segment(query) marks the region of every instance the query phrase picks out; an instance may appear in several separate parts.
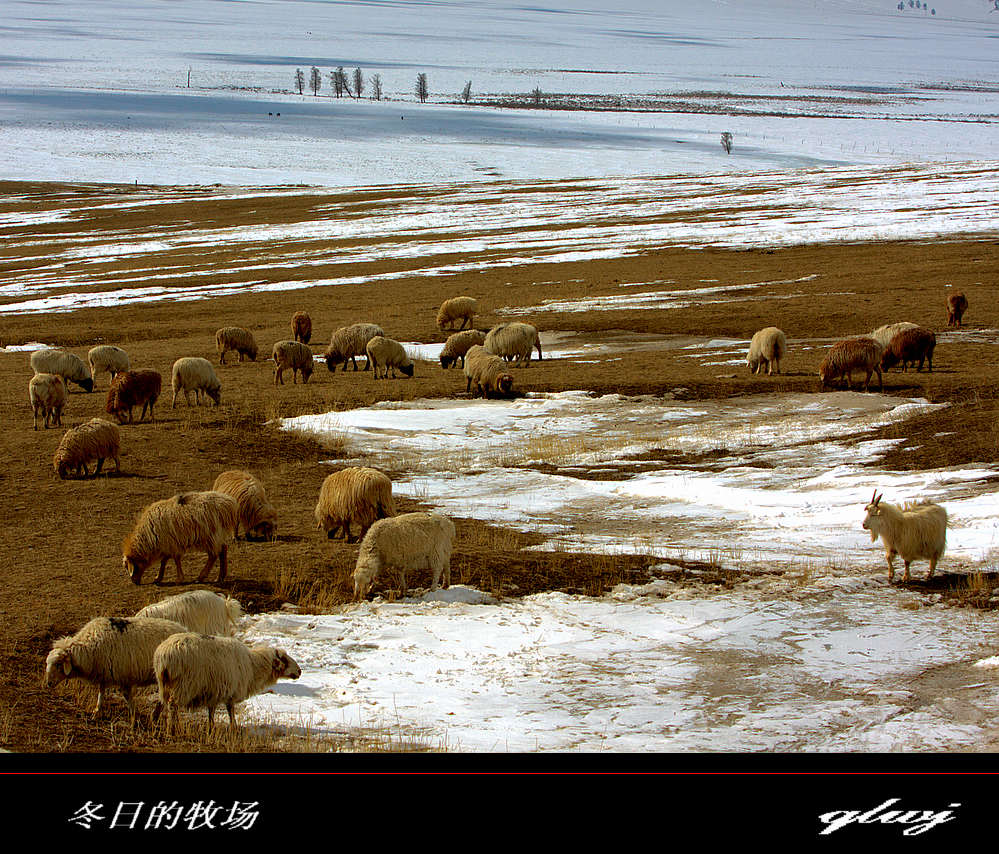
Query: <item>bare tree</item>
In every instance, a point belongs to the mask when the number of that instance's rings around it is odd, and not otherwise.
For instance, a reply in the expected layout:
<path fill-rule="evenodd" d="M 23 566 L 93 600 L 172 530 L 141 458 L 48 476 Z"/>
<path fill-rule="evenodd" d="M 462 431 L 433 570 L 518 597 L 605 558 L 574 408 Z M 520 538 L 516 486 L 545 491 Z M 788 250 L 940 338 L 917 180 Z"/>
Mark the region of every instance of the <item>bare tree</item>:
<path fill-rule="evenodd" d="M 295 84 L 299 94 L 303 94 L 305 82 L 304 74 L 300 68 L 296 70 L 295 77 Z"/>
<path fill-rule="evenodd" d="M 428 97 L 428 83 L 426 73 L 420 73 L 417 75 L 415 91 L 421 103 L 425 103 Z"/>
<path fill-rule="evenodd" d="M 535 106 L 540 106 L 543 97 L 543 93 L 539 87 L 535 87 L 531 92 L 531 96 Z"/>
<path fill-rule="evenodd" d="M 469 102 L 471 94 L 471 81 L 469 80 L 465 85 L 462 91 L 461 96 L 462 101 L 467 104 Z"/>
<path fill-rule="evenodd" d="M 731 132 L 723 132 L 721 135 L 721 144 L 726 153 L 730 155 L 732 148 L 733 138 Z"/>
<path fill-rule="evenodd" d="M 361 98 L 360 97 L 364 88 L 364 77 L 360 68 L 355 68 L 353 72 L 354 93 L 357 98 Z"/>
<path fill-rule="evenodd" d="M 339 67 L 334 71 L 330 72 L 330 81 L 336 97 L 339 98 L 343 96 L 345 89 L 346 76 L 343 68 Z"/>
<path fill-rule="evenodd" d="M 382 82 L 379 74 L 375 73 L 371 78 L 372 96 L 374 100 L 381 100 L 383 91 L 382 86 Z"/>
<path fill-rule="evenodd" d="M 322 86 L 322 79 L 320 71 L 317 67 L 313 66 L 310 72 L 310 87 L 312 90 L 315 97 Z"/>
<path fill-rule="evenodd" d="M 342 91 L 345 92 L 349 96 L 353 97 L 353 94 L 351 90 L 348 77 L 343 67 L 342 66 L 337 68 L 336 72 L 339 78 Z"/>

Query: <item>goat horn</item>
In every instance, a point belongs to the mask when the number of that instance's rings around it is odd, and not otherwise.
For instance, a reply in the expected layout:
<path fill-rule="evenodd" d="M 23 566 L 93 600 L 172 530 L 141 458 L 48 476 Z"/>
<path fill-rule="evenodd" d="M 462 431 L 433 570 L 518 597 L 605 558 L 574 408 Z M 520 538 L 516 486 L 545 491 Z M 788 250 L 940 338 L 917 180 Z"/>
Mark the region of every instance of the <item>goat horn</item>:
<path fill-rule="evenodd" d="M 876 497 L 875 502 L 874 500 L 875 505 L 879 504 L 880 501 L 883 497 L 883 492 L 882 494 Z"/>
<path fill-rule="evenodd" d="M 872 495 L 871 504 L 874 504 L 877 496 L 877 490 L 875 489 Z"/>

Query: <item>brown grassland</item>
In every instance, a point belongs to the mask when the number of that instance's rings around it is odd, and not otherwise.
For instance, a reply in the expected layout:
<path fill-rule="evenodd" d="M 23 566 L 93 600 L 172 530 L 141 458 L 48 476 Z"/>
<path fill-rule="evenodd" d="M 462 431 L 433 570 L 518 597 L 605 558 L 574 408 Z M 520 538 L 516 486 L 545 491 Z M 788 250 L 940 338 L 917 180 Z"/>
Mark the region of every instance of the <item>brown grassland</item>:
<path fill-rule="evenodd" d="M 326 541 L 313 524 L 314 502 L 336 449 L 271 426 L 274 418 L 364 406 L 380 400 L 465 396 L 463 375 L 418 362 L 415 378 L 374 382 L 369 372 L 330 373 L 321 363 L 309 384 L 272 385 L 271 343 L 289 337 L 292 312 L 305 308 L 313 317 L 313 350 L 321 354 L 334 328 L 360 320 L 377 322 L 400 341 L 444 341 L 433 320 L 444 297 L 474 294 L 486 309 L 474 325 L 484 329 L 503 319 L 497 308 L 621 293 L 620 283 L 671 280 L 670 289 L 695 289 L 708 279 L 730 284 L 807 279 L 767 287 L 765 299 L 664 310 L 627 310 L 531 316 L 540 329 L 597 335 L 614 330 L 748 339 L 758 328 L 777 324 L 793 339 L 840 339 L 901 319 L 945 331 L 947 286 L 964 289 L 970 304 L 961 343 L 938 343 L 933 372 L 888 372 L 885 391 L 950 403 L 949 407 L 884 430 L 881 436 L 906 438 L 883 463 L 891 469 L 994 463 L 999 455 L 999 345 L 973 332 L 996 328 L 996 238 L 968 240 L 815 245 L 769 250 L 657 248 L 627 258 L 492 268 L 469 273 L 282 291 L 246 293 L 194 301 L 160 301 L 60 312 L 0 315 L 0 344 L 52 343 L 84 355 L 97 342 L 126 348 L 135 367 L 158 369 L 165 382 L 154 421 L 122 426 L 122 473 L 60 482 L 50 461 L 63 429 L 32 431 L 26 385 L 31 376 L 27 353 L 0 353 L 0 396 L 5 464 L 0 480 L 4 521 L 0 528 L 0 747 L 27 752 L 297 751 L 316 747 L 306 741 L 246 736 L 237 742 L 191 730 L 169 740 L 145 727 L 130 732 L 120 697 L 112 693 L 109 712 L 98 722 L 91 719 L 92 691 L 41 687 L 45 657 L 53 642 L 98 614 L 125 616 L 168 593 L 189 589 L 204 557 L 191 554 L 184 565 L 188 584 L 175 584 L 172 564 L 162 586 L 131 584 L 121 567 L 121 542 L 144 505 L 182 490 L 208 489 L 220 471 L 245 467 L 259 476 L 280 516 L 276 542 L 238 543 L 230 550 L 230 575 L 223 585 L 206 585 L 237 597 L 248 612 L 272 611 L 287 602 L 315 612 L 347 602 L 357 545 Z M 682 386 L 690 398 L 719 398 L 759 392 L 817 391 L 822 349 L 792 350 L 779 377 L 753 376 L 743 367 L 703 367 L 671 350 L 616 353 L 613 361 L 545 360 L 514 372 L 519 391 L 587 390 L 653 396 Z M 452 580 L 509 596 L 554 589 L 598 595 L 620 581 L 647 578 L 648 558 L 521 551 L 538 538 L 459 518 Z M 0 286 L 20 278 L 87 234 L 118 233 L 197 220 L 199 226 L 225 228 L 310 219 L 315 201 L 307 195 L 81 213 L 87 220 L 18 226 L 16 248 L 0 250 Z M 217 268 L 238 266 L 237 249 L 171 251 L 137 261 L 132 256 L 70 261 L 66 270 L 88 268 L 92 277 L 120 275 L 136 264 L 139 276 L 161 275 L 164 288 L 214 283 Z M 182 355 L 201 355 L 214 362 L 224 389 L 221 407 L 170 407 L 170 366 Z M 81 212 L 106 188 L 0 185 L 0 212 L 62 206 L 68 192 Z M 213 332 L 224 324 L 249 327 L 260 345 L 258 361 L 218 365 Z M 104 374 L 92 395 L 72 386 L 62 429 L 103 414 L 108 380 Z M 987 607 L 993 581 L 962 582 L 944 568 L 933 589 Z M 256 266 L 244 281 L 279 282 L 290 278 L 287 269 L 268 268 L 268 253 L 282 247 L 255 244 Z M 332 744 L 333 749 L 401 750 L 413 747 L 376 735 Z M 351 272 L 362 277 L 406 267 L 399 261 L 373 261 Z M 320 262 L 294 277 L 319 279 L 331 274 Z M 318 258 L 336 248 L 319 242 L 309 250 Z M 717 571 L 717 584 L 730 583 L 732 573 Z M 401 500 L 401 511 L 420 509 L 416 502 Z M 927 587 L 918 571 L 912 587 Z M 884 558 L 872 548 L 872 565 Z"/>

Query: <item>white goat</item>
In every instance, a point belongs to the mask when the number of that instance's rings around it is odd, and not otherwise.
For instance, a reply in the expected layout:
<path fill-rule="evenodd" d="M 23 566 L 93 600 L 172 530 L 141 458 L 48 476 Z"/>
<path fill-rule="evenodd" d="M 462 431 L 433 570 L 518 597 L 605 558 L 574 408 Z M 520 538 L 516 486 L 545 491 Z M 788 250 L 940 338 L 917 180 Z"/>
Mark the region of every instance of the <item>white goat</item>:
<path fill-rule="evenodd" d="M 936 566 L 946 547 L 947 512 L 944 508 L 931 502 L 909 503 L 901 507 L 888 503 L 881 504 L 882 496 L 875 490 L 872 500 L 866 507 L 866 515 L 863 522 L 863 528 L 871 533 L 872 543 L 880 536 L 884 544 L 889 570 L 889 584 L 894 580 L 894 558 L 899 555 L 904 561 L 904 582 L 909 582 L 909 568 L 912 561 L 919 559 L 929 559 L 929 570 L 927 579 L 932 578 Z"/>

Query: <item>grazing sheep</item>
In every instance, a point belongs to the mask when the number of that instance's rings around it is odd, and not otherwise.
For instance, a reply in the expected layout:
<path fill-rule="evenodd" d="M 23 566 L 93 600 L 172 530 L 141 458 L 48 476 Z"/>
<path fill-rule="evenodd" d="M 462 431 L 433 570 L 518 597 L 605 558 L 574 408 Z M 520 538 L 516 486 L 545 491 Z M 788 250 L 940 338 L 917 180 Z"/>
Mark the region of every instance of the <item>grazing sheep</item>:
<path fill-rule="evenodd" d="M 455 321 L 462 320 L 459 330 L 464 329 L 466 325 L 470 324 L 478 311 L 477 301 L 473 298 L 465 296 L 460 296 L 445 300 L 440 307 L 437 317 L 437 325 L 441 330 L 453 328 Z"/>
<path fill-rule="evenodd" d="M 141 404 L 142 408 L 139 421 L 143 420 L 148 410 L 151 421 L 155 420 L 153 408 L 161 392 L 162 380 L 160 373 L 153 370 L 129 370 L 119 374 L 112 380 L 107 396 L 105 409 L 107 413 L 113 415 L 120 424 L 126 423 L 126 416 L 129 423 L 133 423 L 133 408 Z"/>
<path fill-rule="evenodd" d="M 445 589 L 450 583 L 450 560 L 456 528 L 449 518 L 437 513 L 415 512 L 383 519 L 374 523 L 363 538 L 353 575 L 355 600 L 365 597 L 380 571 L 393 569 L 398 571 L 402 597 L 407 594 L 406 570 L 432 570 L 431 590 L 436 590 L 443 576 Z"/>
<path fill-rule="evenodd" d="M 357 323 L 350 326 L 338 328 L 332 335 L 330 344 L 325 353 L 327 368 L 334 373 L 338 364 L 343 363 L 343 371 L 347 370 L 347 360 L 351 362 L 357 372 L 356 357 L 366 355 L 366 344 L 373 338 L 377 336 L 385 336 L 385 332 L 377 324 L 367 323 Z M 363 370 L 368 370 L 371 361 L 367 360 Z"/>
<path fill-rule="evenodd" d="M 89 368 L 82 359 L 71 353 L 57 349 L 42 349 L 33 352 L 30 358 L 30 366 L 35 374 L 44 373 L 53 373 L 61 375 L 65 381 L 73 382 L 88 392 L 93 392 L 94 384 Z"/>
<path fill-rule="evenodd" d="M 276 535 L 277 512 L 268 500 L 262 483 L 248 471 L 232 470 L 219 474 L 213 485 L 212 490 L 231 496 L 237 502 L 239 515 L 236 532 L 237 537 L 239 533 L 239 524 L 242 524 L 246 539 L 273 541 Z"/>
<path fill-rule="evenodd" d="M 852 390 L 852 371 L 857 370 L 866 372 L 863 390 L 868 391 L 872 374 L 877 373 L 882 393 L 884 391 L 883 380 L 880 364 L 883 348 L 871 337 L 859 337 L 838 342 L 834 345 L 821 364 L 819 374 L 823 386 L 831 386 L 834 381 L 845 378 L 847 387 Z"/>
<path fill-rule="evenodd" d="M 464 372 L 467 378 L 466 392 L 470 392 L 472 384 L 476 384 L 476 394 L 481 393 L 484 398 L 488 398 L 493 393 L 507 395 L 511 392 L 513 383 L 513 376 L 507 372 L 505 364 L 502 359 L 487 352 L 483 346 L 473 345 L 465 354 Z"/>
<path fill-rule="evenodd" d="M 303 311 L 298 311 L 293 315 L 291 323 L 293 334 L 293 340 L 305 344 L 309 344 L 312 332 L 312 322 L 309 314 Z"/>
<path fill-rule="evenodd" d="M 896 323 L 884 325 L 873 331 L 870 335 L 883 349 L 886 349 L 895 335 L 904 330 L 918 328 L 917 324 L 909 322 L 898 322 Z"/>
<path fill-rule="evenodd" d="M 116 466 L 116 473 L 120 473 L 120 433 L 118 427 L 114 424 L 99 418 L 94 418 L 89 421 L 68 430 L 63 436 L 53 458 L 53 468 L 60 478 L 65 479 L 72 470 L 78 475 L 89 476 L 87 464 L 93 460 L 97 461 L 94 477 L 99 474 L 105 459 L 113 459 Z"/>
<path fill-rule="evenodd" d="M 768 375 L 772 375 L 776 368 L 776 373 L 780 375 L 780 360 L 786 355 L 787 345 L 785 333 L 778 328 L 771 326 L 758 331 L 752 337 L 747 355 L 747 364 L 752 373 L 759 374 L 765 367 Z"/>
<path fill-rule="evenodd" d="M 283 377 L 283 371 L 290 368 L 293 372 L 293 383 L 297 383 L 297 374 L 301 372 L 303 383 L 307 383 L 313 372 L 315 363 L 313 351 L 304 343 L 288 340 L 275 342 L 272 351 L 272 358 L 275 364 L 274 384 L 284 384 Z"/>
<path fill-rule="evenodd" d="M 61 426 L 61 415 L 65 404 L 67 393 L 65 382 L 59 374 L 45 373 L 34 374 L 29 383 L 29 400 L 33 410 L 33 427 L 36 431 L 39 413 L 43 415 L 45 430 L 49 427 L 50 419 L 54 426 Z"/>
<path fill-rule="evenodd" d="M 470 329 L 461 332 L 457 332 L 448 337 L 440 355 L 440 361 L 442 368 L 447 369 L 459 360 L 463 369 L 465 361 L 465 355 L 470 347 L 476 345 L 483 345 L 485 341 L 485 333 L 474 329 Z"/>
<path fill-rule="evenodd" d="M 407 377 L 412 377 L 414 373 L 414 364 L 407 354 L 403 346 L 397 341 L 381 336 L 376 336 L 369 340 L 366 346 L 366 356 L 374 371 L 375 380 L 379 378 L 379 369 L 381 369 L 381 378 L 388 378 L 389 369 L 392 373 L 392 378 L 396 378 L 395 373 L 396 367 Z"/>
<path fill-rule="evenodd" d="M 517 366 L 530 364 L 533 349 L 537 348 L 539 360 L 543 359 L 539 332 L 535 327 L 526 323 L 514 322 L 495 326 L 487 334 L 483 345 L 487 351 L 508 361 L 516 361 Z"/>
<path fill-rule="evenodd" d="M 99 373 L 108 372 L 112 381 L 117 374 L 129 370 L 130 366 L 129 356 L 124 349 L 110 345 L 99 345 L 90 349 L 88 353 L 88 361 L 92 377 L 96 387 L 96 378 Z"/>
<path fill-rule="evenodd" d="M 301 668 L 283 649 L 259 645 L 251 648 L 237 638 L 217 637 L 191 632 L 171 636 L 158 646 L 153 656 L 153 668 L 159 692 L 158 701 L 154 707 L 153 720 L 157 721 L 163 708 L 167 708 L 167 731 L 171 733 L 179 718 L 179 710 L 207 707 L 209 731 L 213 726 L 216 706 L 225 705 L 229 715 L 230 727 L 235 727 L 235 706 L 248 698 L 265 690 L 281 678 L 298 679 L 301 675 Z"/>
<path fill-rule="evenodd" d="M 947 514 L 945 508 L 930 502 L 913 502 L 900 507 L 887 503 L 880 503 L 883 495 L 879 496 L 875 490 L 872 500 L 865 508 L 864 529 L 870 531 L 872 543 L 880 536 L 884 544 L 889 570 L 889 583 L 893 582 L 894 574 L 893 560 L 897 554 L 904 560 L 904 582 L 909 582 L 911 562 L 918 559 L 927 559 L 929 563 L 928 579 L 932 577 L 937 564 L 946 547 Z"/>
<path fill-rule="evenodd" d="M 948 296 L 947 300 L 948 320 L 948 326 L 956 325 L 959 328 L 962 324 L 962 318 L 968 307 L 968 302 L 966 296 L 961 292 L 956 292 Z"/>
<path fill-rule="evenodd" d="M 134 584 L 140 584 L 145 570 L 156 560 L 160 560 L 160 568 L 155 583 L 162 582 L 168 560 L 173 559 L 176 566 L 178 582 L 184 583 L 181 559 L 186 552 L 196 550 L 206 552 L 208 561 L 196 580 L 203 582 L 218 559 L 219 563 L 219 583 L 225 580 L 228 568 L 227 554 L 228 546 L 234 539 L 239 516 L 238 505 L 232 497 L 211 491 L 182 493 L 149 505 L 143 510 L 122 546 L 123 566 Z"/>
<path fill-rule="evenodd" d="M 216 406 L 220 406 L 221 396 L 221 384 L 210 362 L 206 359 L 199 357 L 184 357 L 175 361 L 172 370 L 172 387 L 173 391 L 172 408 L 175 408 L 178 391 L 183 391 L 188 406 L 190 406 L 189 392 L 194 390 L 197 404 L 202 405 L 202 391 L 213 400 Z"/>
<path fill-rule="evenodd" d="M 154 653 L 159 645 L 171 635 L 188 631 L 185 626 L 171 620 L 152 617 L 115 618 L 99 617 L 90 621 L 73 635 L 57 639 L 47 657 L 43 684 L 49 688 L 68 678 L 78 678 L 95 685 L 98 690 L 97 701 L 93 714 L 98 717 L 102 709 L 105 693 L 110 686 L 116 686 L 123 695 L 133 721 L 135 717 L 133 688 L 154 684 L 156 680 L 153 664 Z"/>
<path fill-rule="evenodd" d="M 217 330 L 215 337 L 220 364 L 225 364 L 225 354 L 230 351 L 236 351 L 238 355 L 238 361 L 242 362 L 245 356 L 251 361 L 255 361 L 258 353 L 258 346 L 251 331 L 242 327 L 224 327 Z"/>
<path fill-rule="evenodd" d="M 318 527 L 324 529 L 328 539 L 333 539 L 342 531 L 346 542 L 354 542 L 365 536 L 371 525 L 379 519 L 396 515 L 390 479 L 380 471 L 366 467 L 351 467 L 333 473 L 326 477 L 321 487 L 314 514 Z M 358 538 L 351 537 L 351 526 L 355 522 L 361 529 Z"/>
<path fill-rule="evenodd" d="M 146 606 L 136 613 L 135 618 L 156 618 L 173 621 L 182 625 L 185 631 L 222 636 L 235 636 L 237 625 L 243 614 L 242 609 L 238 601 L 231 597 L 224 597 L 211 591 L 203 590 L 193 590 L 171 596 Z"/>
<path fill-rule="evenodd" d="M 932 357 L 936 342 L 935 333 L 927 329 L 917 327 L 904 330 L 896 334 L 892 339 L 882 357 L 881 367 L 885 372 L 901 362 L 903 371 L 907 370 L 909 362 L 913 364 L 918 360 L 917 370 L 921 371 L 924 361 L 928 361 L 928 370 L 932 373 Z"/>

